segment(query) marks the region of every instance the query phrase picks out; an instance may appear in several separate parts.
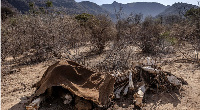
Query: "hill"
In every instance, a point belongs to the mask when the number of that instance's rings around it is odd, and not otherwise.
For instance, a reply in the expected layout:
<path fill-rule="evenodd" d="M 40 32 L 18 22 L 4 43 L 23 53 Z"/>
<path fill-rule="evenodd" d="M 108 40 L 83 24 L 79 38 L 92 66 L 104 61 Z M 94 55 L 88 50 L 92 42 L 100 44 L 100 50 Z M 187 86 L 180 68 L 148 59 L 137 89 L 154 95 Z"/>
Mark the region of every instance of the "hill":
<path fill-rule="evenodd" d="M 195 8 L 197 8 L 197 6 L 195 5 L 184 3 L 176 3 L 166 9 L 162 12 L 159 14 L 157 15 L 160 16 L 164 16 L 175 15 L 179 15 L 183 16 L 187 10 L 188 10 L 194 7 Z"/>
<path fill-rule="evenodd" d="M 95 3 L 87 1 L 83 1 L 79 3 L 88 13 L 95 14 L 109 14 L 109 12 L 101 7 Z"/>
<path fill-rule="evenodd" d="M 8 7 L 14 10 L 16 10 L 20 12 L 24 13 L 29 10 L 29 5 L 27 1 L 21 0 L 1 0 L 1 6 L 4 7 Z"/>
<path fill-rule="evenodd" d="M 152 15 L 150 16 L 155 16 L 162 12 L 163 11 L 170 6 L 166 6 L 159 3 L 153 2 L 137 2 L 124 4 L 116 2 L 115 0 L 112 4 L 103 4 L 101 7 L 107 10 L 111 13 L 114 14 L 120 10 L 120 6 L 121 7 L 123 14 L 123 15 L 127 16 L 131 14 L 132 13 L 136 14 L 140 13 L 144 15 L 145 16 Z"/>
<path fill-rule="evenodd" d="M 61 10 L 67 13 L 68 14 L 77 14 L 82 13 L 99 14 L 104 14 L 102 13 L 108 14 L 108 12 L 104 9 L 98 5 L 92 2 L 87 1 L 79 2 L 79 3 L 74 0 L 50 0 L 53 4 L 53 8 L 56 9 Z M 29 11 L 29 3 L 32 2 L 35 4 L 35 7 L 45 7 L 45 4 L 47 0 L 3 0 L 2 3 L 6 7 L 12 7 L 18 10 L 19 12 L 24 13 L 28 11 Z"/>

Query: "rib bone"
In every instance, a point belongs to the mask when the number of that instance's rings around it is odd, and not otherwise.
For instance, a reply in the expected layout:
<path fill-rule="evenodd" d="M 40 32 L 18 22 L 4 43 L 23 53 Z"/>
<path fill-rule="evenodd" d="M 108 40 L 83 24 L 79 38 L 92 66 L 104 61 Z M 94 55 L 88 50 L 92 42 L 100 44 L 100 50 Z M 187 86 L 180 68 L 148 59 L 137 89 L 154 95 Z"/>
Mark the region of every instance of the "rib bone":
<path fill-rule="evenodd" d="M 115 95 L 118 100 L 120 98 L 120 94 L 123 89 L 125 86 L 124 84 L 123 86 L 115 91 Z"/>
<path fill-rule="evenodd" d="M 130 89 L 132 89 L 133 91 L 134 87 L 132 77 L 132 73 L 133 72 L 129 71 L 129 85 Z"/>
<path fill-rule="evenodd" d="M 124 91 L 123 95 L 127 95 L 128 91 L 129 85 L 127 85 L 124 90 Z"/>

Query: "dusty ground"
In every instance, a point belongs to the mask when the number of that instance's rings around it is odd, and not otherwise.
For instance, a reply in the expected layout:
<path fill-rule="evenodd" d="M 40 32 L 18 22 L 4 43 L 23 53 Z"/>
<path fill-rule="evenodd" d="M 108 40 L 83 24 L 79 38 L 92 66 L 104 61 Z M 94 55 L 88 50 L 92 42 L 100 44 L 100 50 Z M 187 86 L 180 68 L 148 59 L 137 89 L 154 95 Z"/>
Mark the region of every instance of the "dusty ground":
<path fill-rule="evenodd" d="M 163 55 L 161 62 L 167 61 L 166 65 L 162 66 L 163 70 L 172 72 L 172 73 L 179 77 L 181 77 L 189 84 L 183 86 L 183 90 L 180 93 L 176 91 L 169 93 L 163 93 L 157 94 L 147 93 L 145 100 L 145 104 L 142 109 L 147 110 L 151 109 L 156 110 L 154 109 L 161 110 L 161 109 L 168 110 L 200 110 L 200 66 L 196 63 L 181 60 L 173 61 L 184 57 L 177 53 L 178 54 Z M 53 60 L 27 66 L 21 66 L 13 72 L 2 74 L 1 85 L 1 110 L 25 110 L 24 106 L 27 102 L 29 96 L 30 96 L 34 93 L 35 89 L 31 87 L 35 82 L 39 81 L 47 67 L 55 62 L 57 60 Z M 130 110 L 134 108 L 134 106 L 132 103 L 133 98 L 130 95 L 114 102 L 113 106 L 108 109 L 123 109 Z M 54 102 L 46 103 L 42 104 L 41 110 L 46 110 L 53 109 L 51 110 L 60 109 L 58 110 L 67 109 L 73 109 L 73 107 L 61 104 L 59 100 L 55 100 Z M 2 65 L 2 69 L 8 68 L 11 65 Z M 94 57 L 93 59 L 99 59 Z"/>

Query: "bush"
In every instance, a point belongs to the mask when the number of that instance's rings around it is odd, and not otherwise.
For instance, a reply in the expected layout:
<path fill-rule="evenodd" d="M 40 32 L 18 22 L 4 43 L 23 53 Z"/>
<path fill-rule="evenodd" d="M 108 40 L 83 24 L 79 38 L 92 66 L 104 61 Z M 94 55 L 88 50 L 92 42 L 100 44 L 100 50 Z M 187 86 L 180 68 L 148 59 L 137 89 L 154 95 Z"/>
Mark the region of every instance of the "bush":
<path fill-rule="evenodd" d="M 195 25 L 196 27 L 196 34 L 198 39 L 200 39 L 200 8 L 196 8 L 195 10 L 195 8 L 191 8 L 191 9 L 187 11 L 185 15 L 188 19 L 188 21 Z"/>
<path fill-rule="evenodd" d="M 84 13 L 79 15 L 78 15 L 75 17 L 78 21 L 79 19 L 80 24 L 84 30 L 88 31 L 88 33 L 89 33 L 91 37 L 90 38 L 92 43 L 96 44 L 97 48 L 97 54 L 101 54 L 103 51 L 105 47 L 105 43 L 111 39 L 113 39 L 115 37 L 115 33 L 114 24 L 112 22 L 107 16 L 103 15 L 98 15 L 96 16 Z"/>
<path fill-rule="evenodd" d="M 93 17 L 95 17 L 93 15 L 85 13 L 81 13 L 83 14 L 80 14 L 76 16 L 75 15 L 75 19 L 79 20 L 81 23 L 84 22 L 85 22 L 92 18 Z"/>
<path fill-rule="evenodd" d="M 54 17 L 49 15 L 20 15 L 15 17 L 7 19 L 6 21 L 2 23 L 2 55 L 2 60 L 3 60 L 7 57 L 12 56 L 16 58 L 20 55 L 24 54 L 25 52 L 29 52 L 29 50 L 35 50 L 34 54 L 30 59 L 32 60 L 29 62 L 38 61 L 43 61 L 53 57 L 59 57 L 59 56 L 63 50 L 63 48 L 68 46 L 73 42 L 77 42 L 80 40 L 82 40 L 80 34 L 80 25 L 74 19 L 70 17 L 65 15 L 63 16 L 58 16 Z"/>
<path fill-rule="evenodd" d="M 102 53 L 105 47 L 105 43 L 111 39 L 115 36 L 115 29 L 110 19 L 109 20 L 106 16 L 100 15 L 90 18 L 81 26 L 79 21 L 73 17 L 65 15 L 59 15 L 55 16 L 48 14 L 32 14 L 30 15 L 19 15 L 15 17 L 7 19 L 6 21 L 2 23 L 2 62 L 6 58 L 12 56 L 15 60 L 19 60 L 19 58 L 22 58 L 20 62 L 25 64 L 39 62 L 47 60 L 51 58 L 61 58 L 61 54 L 67 52 L 69 48 L 75 48 L 75 43 L 80 43 L 84 44 L 84 42 L 88 42 L 88 40 L 97 47 L 96 49 L 98 54 Z"/>
<path fill-rule="evenodd" d="M 129 16 L 127 19 L 123 19 L 118 21 L 116 25 L 116 27 L 118 31 L 118 42 L 121 38 L 121 41 L 125 41 L 123 40 L 126 39 L 125 42 L 128 42 L 132 44 L 140 47 L 143 53 L 148 54 L 156 54 L 159 50 L 159 48 L 157 48 L 161 43 L 162 38 L 160 35 L 164 29 L 163 26 L 150 16 L 145 18 L 143 22 L 141 21 L 142 17 L 141 13 L 140 15 Z"/>
<path fill-rule="evenodd" d="M 9 8 L 7 7 L 1 7 L 1 18 L 3 21 L 9 17 L 11 17 L 15 15 L 16 13 Z"/>
<path fill-rule="evenodd" d="M 147 17 L 141 25 L 141 27 L 139 31 L 137 40 L 140 42 L 138 46 L 142 49 L 142 52 L 149 54 L 155 54 L 160 50 L 157 47 L 160 45 L 162 37 L 161 39 L 160 35 L 163 29 L 161 25 L 160 24 L 156 24 L 153 19 L 152 17 Z"/>

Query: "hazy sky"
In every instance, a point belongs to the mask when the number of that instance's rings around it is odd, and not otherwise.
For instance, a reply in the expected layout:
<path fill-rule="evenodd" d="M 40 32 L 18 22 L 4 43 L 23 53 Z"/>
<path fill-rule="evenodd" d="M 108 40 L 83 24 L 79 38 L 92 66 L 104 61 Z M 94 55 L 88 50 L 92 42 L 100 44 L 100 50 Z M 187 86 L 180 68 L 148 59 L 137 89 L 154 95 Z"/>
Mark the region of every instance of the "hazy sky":
<path fill-rule="evenodd" d="M 74 0 L 78 2 L 83 1 L 90 1 L 98 4 L 99 5 L 106 4 L 110 4 L 114 2 L 112 1 L 116 1 L 120 3 L 127 4 L 125 3 L 140 2 L 156 2 L 166 5 L 171 5 L 175 3 L 176 2 L 181 2 L 190 4 L 197 5 L 199 6 L 197 1 L 200 1 L 200 0 Z"/>

